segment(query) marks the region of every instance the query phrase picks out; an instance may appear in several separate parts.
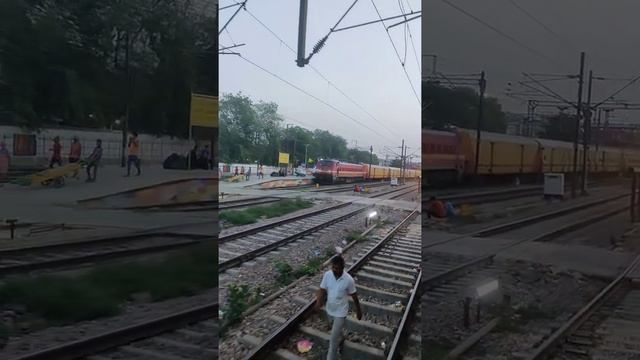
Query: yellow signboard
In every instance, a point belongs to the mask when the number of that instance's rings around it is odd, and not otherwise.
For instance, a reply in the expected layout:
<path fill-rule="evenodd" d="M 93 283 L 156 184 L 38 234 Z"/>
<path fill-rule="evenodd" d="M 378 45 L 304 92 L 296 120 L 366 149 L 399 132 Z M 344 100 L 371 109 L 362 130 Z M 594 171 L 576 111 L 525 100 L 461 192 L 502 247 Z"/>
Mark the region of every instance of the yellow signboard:
<path fill-rule="evenodd" d="M 191 99 L 190 122 L 191 126 L 209 127 L 216 128 L 218 127 L 218 97 L 196 94 L 192 94 Z"/>
<path fill-rule="evenodd" d="M 288 153 L 284 153 L 280 152 L 279 155 L 279 164 L 288 164 L 289 162 L 289 155 Z"/>

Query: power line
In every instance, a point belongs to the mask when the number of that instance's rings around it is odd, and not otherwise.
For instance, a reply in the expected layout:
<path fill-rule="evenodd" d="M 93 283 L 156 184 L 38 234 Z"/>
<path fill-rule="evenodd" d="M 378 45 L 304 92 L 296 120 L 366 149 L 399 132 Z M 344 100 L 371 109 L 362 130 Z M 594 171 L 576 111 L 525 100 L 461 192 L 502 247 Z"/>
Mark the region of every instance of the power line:
<path fill-rule="evenodd" d="M 481 19 L 448 0 L 440 0 L 443 2 L 453 8 L 469 17 L 488 28 L 517 45 L 525 49 L 531 53 L 548 61 L 556 65 L 563 66 L 563 65 L 557 62 L 543 53 L 531 47 L 520 41 L 512 36 L 505 33 L 499 29 Z"/>
<path fill-rule="evenodd" d="M 418 69 L 420 69 L 420 63 L 415 46 L 413 40 L 413 38 L 410 27 L 408 23 L 406 23 L 406 28 L 408 32 L 413 51 Z M 402 0 L 398 0 L 402 14 L 403 14 L 406 21 L 407 17 L 404 10 L 404 6 L 402 2 Z M 410 5 L 409 0 L 407 0 L 407 5 L 408 5 L 411 12 L 413 12 Z"/>
<path fill-rule="evenodd" d="M 378 123 L 383 127 L 392 135 L 397 137 L 398 135 L 384 124 L 383 122 L 378 119 L 336 85 L 315 67 L 312 64 L 307 65 L 319 76 L 323 79 L 349 101 L 365 113 L 371 118 Z M 284 40 L 279 36 L 268 26 L 258 18 L 249 10 L 245 7 L 245 11 L 262 26 L 277 39 L 287 48 L 293 53 L 296 54 L 297 52 Z"/>
<path fill-rule="evenodd" d="M 330 108 L 345 117 L 353 121 L 376 134 L 381 137 L 387 140 L 392 142 L 394 141 L 375 130 L 349 115 L 345 113 L 331 104 L 312 94 L 278 75 L 261 66 L 239 54 L 238 55 L 239 57 L 254 66 L 267 73 L 290 86 L 308 96 Z"/>
<path fill-rule="evenodd" d="M 542 27 L 548 32 L 560 40 L 564 41 L 558 34 L 528 11 L 521 6 L 514 0 L 508 0 L 511 4 L 523 13 L 533 21 Z"/>
<path fill-rule="evenodd" d="M 400 62 L 404 73 L 419 104 L 420 102 L 421 104 L 421 99 L 417 93 L 415 88 L 409 76 L 404 63 L 402 61 L 400 57 L 399 53 L 391 36 L 389 33 L 389 31 L 384 24 L 384 21 L 382 21 L 382 17 L 376 5 L 375 4 L 374 0 L 370 0 L 373 6 L 381 21 L 383 28 L 384 28 L 387 35 Z"/>

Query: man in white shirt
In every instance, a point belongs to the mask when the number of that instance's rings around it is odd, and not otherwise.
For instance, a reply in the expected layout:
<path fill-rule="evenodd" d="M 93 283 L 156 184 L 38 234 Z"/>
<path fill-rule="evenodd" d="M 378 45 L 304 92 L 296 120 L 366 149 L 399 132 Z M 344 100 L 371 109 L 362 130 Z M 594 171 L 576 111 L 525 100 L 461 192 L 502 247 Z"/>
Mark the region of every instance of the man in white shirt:
<path fill-rule="evenodd" d="M 345 264 L 344 260 L 339 254 L 331 259 L 332 270 L 325 273 L 316 296 L 315 309 L 320 310 L 325 303 L 327 316 L 332 326 L 328 355 L 326 360 L 331 360 L 335 359 L 337 353 L 338 345 L 341 344 L 342 331 L 349 309 L 349 303 L 348 299 L 350 295 L 354 302 L 358 321 L 362 318 L 362 313 L 356 291 L 354 279 L 348 273 L 344 272 L 344 268 Z"/>

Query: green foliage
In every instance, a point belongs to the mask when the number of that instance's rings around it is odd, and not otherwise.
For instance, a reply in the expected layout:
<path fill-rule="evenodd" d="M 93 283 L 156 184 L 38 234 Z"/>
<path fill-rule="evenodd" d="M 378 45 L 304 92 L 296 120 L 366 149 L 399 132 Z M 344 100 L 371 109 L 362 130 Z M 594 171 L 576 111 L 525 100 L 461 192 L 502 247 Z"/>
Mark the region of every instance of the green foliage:
<path fill-rule="evenodd" d="M 32 313 L 55 323 L 66 323 L 93 319 L 117 314 L 126 301 L 130 301 L 132 294 L 147 293 L 151 302 L 181 296 L 191 295 L 217 286 L 218 282 L 216 266 L 211 266 L 217 262 L 217 246 L 213 244 L 205 244 L 167 257 L 161 261 L 147 263 L 143 262 L 101 266 L 71 279 L 57 275 L 47 275 L 33 278 L 29 277 L 10 279 L 0 286 L 0 304 L 22 304 Z"/>
<path fill-rule="evenodd" d="M 423 112 L 423 127 L 431 129 L 443 129 L 449 126 L 455 126 L 465 128 L 475 128 L 477 123 L 478 115 L 479 96 L 476 89 L 468 87 L 459 87 L 451 89 L 431 82 L 424 81 L 422 84 L 422 100 L 426 108 Z M 484 119 L 483 130 L 497 132 L 504 132 L 506 129 L 506 121 L 505 114 L 502 110 L 501 106 L 496 98 L 485 96 L 483 104 L 484 108 L 483 119 Z"/>
<path fill-rule="evenodd" d="M 171 0 L 137 0 L 114 2 L 106 2 L 87 0 L 46 2 L 22 0 L 5 0 L 0 3 L 0 78 L 0 109 L 17 115 L 19 124 L 35 128 L 57 119 L 63 120 L 62 125 L 103 128 L 111 126 L 115 120 L 124 116 L 130 85 L 130 128 L 151 133 L 187 134 L 190 91 L 217 94 L 217 56 L 213 56 L 217 41 L 217 24 L 210 18 L 184 8 L 185 3 Z M 125 61 L 127 38 L 129 43 L 130 82 L 127 80 Z"/>
<path fill-rule="evenodd" d="M 368 163 L 372 160 L 370 150 L 347 149 L 347 141 L 343 138 L 323 130 L 317 130 L 311 131 L 298 126 L 292 126 L 284 127 L 284 119 L 278 112 L 278 105 L 274 103 L 256 102 L 249 97 L 241 93 L 235 94 L 223 94 L 220 100 L 220 152 L 222 160 L 226 162 L 252 163 L 258 161 L 268 165 L 277 165 L 278 157 L 278 152 L 286 152 L 290 154 L 290 160 L 296 164 L 303 164 L 311 158 L 310 166 L 319 158 L 329 158 L 358 163 Z M 373 158 L 373 164 L 378 164 L 378 158 L 374 153 Z M 307 159 L 304 159 L 305 153 L 305 144 L 307 153 Z"/>
<path fill-rule="evenodd" d="M 545 129 L 538 135 L 541 137 L 554 140 L 573 142 L 575 135 L 576 118 L 575 114 L 572 115 L 564 113 L 558 113 L 557 115 L 549 117 L 545 126 Z"/>
<path fill-rule="evenodd" d="M 277 261 L 274 265 L 276 269 L 277 273 L 276 279 L 279 284 L 285 286 L 291 283 L 295 279 L 294 274 L 293 268 L 289 264 L 288 262 L 282 261 Z"/>
<path fill-rule="evenodd" d="M 367 239 L 367 237 L 362 235 L 359 231 L 354 231 L 350 232 L 346 239 L 349 243 L 353 241 L 363 241 Z"/>
<path fill-rule="evenodd" d="M 315 274 L 321 267 L 324 261 L 324 259 L 320 258 L 316 257 L 318 258 L 313 258 L 311 259 L 304 265 L 300 268 L 295 271 L 295 273 L 296 277 L 309 276 L 311 276 Z"/>
<path fill-rule="evenodd" d="M 238 321 L 242 318 L 242 314 L 248 309 L 249 305 L 248 301 L 250 293 L 248 285 L 244 284 L 239 285 L 233 284 L 228 285 L 228 301 L 227 306 L 224 313 L 224 319 L 227 324 L 232 324 Z"/>
<path fill-rule="evenodd" d="M 228 221 L 235 225 L 242 225 L 254 223 L 259 219 L 263 217 L 270 218 L 282 216 L 295 211 L 311 207 L 314 204 L 310 201 L 297 198 L 292 200 L 290 199 L 278 201 L 277 203 L 268 205 L 251 207 L 245 210 L 235 210 L 220 212 L 219 217 L 220 219 Z"/>

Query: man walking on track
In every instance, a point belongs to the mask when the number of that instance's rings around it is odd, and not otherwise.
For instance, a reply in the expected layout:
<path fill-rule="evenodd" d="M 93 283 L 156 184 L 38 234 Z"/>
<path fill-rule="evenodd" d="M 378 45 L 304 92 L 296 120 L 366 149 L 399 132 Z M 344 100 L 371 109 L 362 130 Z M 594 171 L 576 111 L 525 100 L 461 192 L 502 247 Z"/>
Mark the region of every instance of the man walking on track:
<path fill-rule="evenodd" d="M 327 356 L 327 360 L 331 360 L 335 359 L 338 351 L 338 347 L 342 345 L 342 332 L 349 309 L 349 296 L 352 298 L 356 309 L 356 315 L 358 320 L 362 319 L 362 314 L 355 286 L 355 281 L 348 273 L 344 272 L 344 268 L 345 264 L 344 260 L 340 255 L 336 255 L 331 260 L 332 270 L 325 272 L 316 296 L 315 310 L 320 310 L 324 304 L 327 316 L 332 327 L 330 336 L 329 349 Z"/>
<path fill-rule="evenodd" d="M 87 160 L 87 165 L 86 169 L 87 173 L 87 182 L 95 182 L 97 174 L 97 168 L 99 164 L 102 154 L 101 140 L 99 138 L 96 143 L 96 146 L 91 154 Z M 91 175 L 91 170 L 93 167 L 93 178 Z"/>
<path fill-rule="evenodd" d="M 140 160 L 139 158 L 140 146 L 137 133 L 133 131 L 132 135 L 134 135 L 129 139 L 128 148 L 127 176 L 130 176 L 131 166 L 132 162 L 136 166 L 137 172 L 136 176 L 140 176 L 141 172 L 140 167 Z"/>

